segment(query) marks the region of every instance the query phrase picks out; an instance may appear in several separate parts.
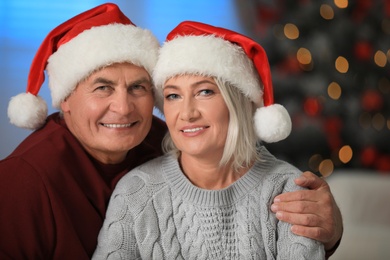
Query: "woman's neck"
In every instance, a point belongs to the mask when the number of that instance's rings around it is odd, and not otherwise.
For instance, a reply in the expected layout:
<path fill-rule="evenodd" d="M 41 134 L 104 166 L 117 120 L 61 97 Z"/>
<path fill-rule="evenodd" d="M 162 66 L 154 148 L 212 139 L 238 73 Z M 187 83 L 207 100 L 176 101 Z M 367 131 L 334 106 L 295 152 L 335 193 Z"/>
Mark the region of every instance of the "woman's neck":
<path fill-rule="evenodd" d="M 229 186 L 243 176 L 250 168 L 244 168 L 238 172 L 233 170 L 230 163 L 224 166 L 220 167 L 219 164 L 219 160 L 215 160 L 215 158 L 208 159 L 200 158 L 195 157 L 186 155 L 179 155 L 179 162 L 182 170 L 188 179 L 196 186 L 204 189 L 213 190 L 217 190 L 225 188 Z"/>

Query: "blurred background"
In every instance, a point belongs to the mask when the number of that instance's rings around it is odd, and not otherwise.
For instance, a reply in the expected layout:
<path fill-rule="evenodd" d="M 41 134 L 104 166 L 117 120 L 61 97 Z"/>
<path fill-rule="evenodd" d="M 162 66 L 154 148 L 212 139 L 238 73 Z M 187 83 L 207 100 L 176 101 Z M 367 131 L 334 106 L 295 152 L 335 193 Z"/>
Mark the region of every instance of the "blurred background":
<path fill-rule="evenodd" d="M 390 171 L 390 0 L 327 0 L 323 1 L 305 0 L 201 0 L 193 1 L 171 0 L 113 0 L 137 26 L 150 29 L 162 44 L 167 33 L 183 20 L 193 20 L 203 22 L 237 31 L 253 38 L 263 46 L 268 54 L 272 72 L 276 102 L 285 106 L 290 113 L 293 123 L 292 135 L 282 142 L 266 145 L 275 155 L 295 165 L 302 170 L 308 170 L 327 176 L 335 172 L 348 177 L 339 179 L 333 174 L 328 180 L 343 212 L 346 228 L 342 245 L 334 257 L 341 259 L 366 259 L 364 253 L 369 254 L 371 259 L 383 259 L 389 255 L 390 227 L 389 181 Z M 105 2 L 98 0 L 68 0 L 64 1 L 40 0 L 0 0 L 0 80 L 0 159 L 5 158 L 31 132 L 11 125 L 6 114 L 9 98 L 25 91 L 30 64 L 41 42 L 51 29 L 77 14 Z M 49 105 L 49 113 L 53 112 L 49 90 L 46 81 L 39 92 Z M 367 184 L 369 180 L 378 178 L 380 184 Z M 358 205 L 362 212 L 347 213 L 351 207 L 357 210 Z M 380 215 L 381 219 L 375 220 L 374 215 Z M 374 225 L 377 231 L 370 235 Z M 347 248 L 349 242 L 354 248 Z M 363 175 L 371 178 L 359 178 Z M 377 197 L 370 197 L 374 192 Z M 368 214 L 367 205 L 371 206 Z M 365 217 L 364 221 L 357 215 Z"/>
<path fill-rule="evenodd" d="M 283 104 L 290 113 L 293 123 L 293 132 L 287 140 L 269 146 L 273 153 L 292 162 L 302 169 L 309 169 L 326 176 L 332 173 L 335 168 L 367 168 L 383 172 L 390 172 L 390 1 L 373 0 L 291 1 L 236 1 L 239 12 L 240 22 L 246 32 L 259 42 L 267 52 L 272 69 L 275 97 L 276 101 Z"/>

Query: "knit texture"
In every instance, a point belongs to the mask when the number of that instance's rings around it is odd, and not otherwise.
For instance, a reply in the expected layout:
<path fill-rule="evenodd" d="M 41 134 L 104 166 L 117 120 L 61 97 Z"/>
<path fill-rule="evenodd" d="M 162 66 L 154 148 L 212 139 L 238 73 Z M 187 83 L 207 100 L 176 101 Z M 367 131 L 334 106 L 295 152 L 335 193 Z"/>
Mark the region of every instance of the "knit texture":
<path fill-rule="evenodd" d="M 254 165 L 245 175 L 227 188 L 220 190 L 204 190 L 193 185 L 181 171 L 177 160 L 169 154 L 149 162 L 135 169 L 121 179 L 112 195 L 104 224 L 98 238 L 98 244 L 93 259 L 290 259 L 325 259 L 323 245 L 313 240 L 295 235 L 290 231 L 290 224 L 279 222 L 270 210 L 270 206 L 274 197 L 281 193 L 301 189 L 292 181 L 301 174 L 299 170 L 285 162 L 276 159 L 262 146 L 259 151 L 261 160 Z"/>

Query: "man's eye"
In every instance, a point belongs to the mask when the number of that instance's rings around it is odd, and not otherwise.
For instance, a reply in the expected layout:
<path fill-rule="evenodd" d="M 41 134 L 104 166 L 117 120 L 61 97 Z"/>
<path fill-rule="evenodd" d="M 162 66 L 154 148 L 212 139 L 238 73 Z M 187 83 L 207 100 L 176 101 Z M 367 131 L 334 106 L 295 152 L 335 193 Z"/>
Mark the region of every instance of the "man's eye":
<path fill-rule="evenodd" d="M 145 86 L 141 85 L 134 85 L 130 87 L 129 88 L 129 92 L 134 93 L 140 93 L 147 92 L 148 90 Z"/>
<path fill-rule="evenodd" d="M 95 88 L 95 92 L 96 90 L 100 91 L 104 91 L 109 89 L 109 86 L 101 85 L 103 86 L 99 86 Z"/>
<path fill-rule="evenodd" d="M 133 86 L 133 89 L 138 90 L 146 90 L 146 88 L 144 86 L 140 85 L 137 85 Z"/>
<path fill-rule="evenodd" d="M 152 92 L 152 88 L 148 86 L 140 85 L 133 85 L 128 88 L 128 92 L 133 95 L 143 95 L 148 94 Z"/>

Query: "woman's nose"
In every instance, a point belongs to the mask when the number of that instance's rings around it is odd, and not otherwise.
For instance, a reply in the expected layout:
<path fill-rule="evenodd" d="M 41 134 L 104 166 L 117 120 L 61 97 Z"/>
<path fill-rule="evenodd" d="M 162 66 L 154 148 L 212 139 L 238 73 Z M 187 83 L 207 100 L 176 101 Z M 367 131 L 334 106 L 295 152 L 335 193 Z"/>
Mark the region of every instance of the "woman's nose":
<path fill-rule="evenodd" d="M 181 109 L 180 114 L 180 119 L 186 121 L 193 121 L 197 119 L 200 115 L 200 113 L 197 107 L 196 101 L 191 99 L 188 99 L 184 100 L 180 109 Z"/>

